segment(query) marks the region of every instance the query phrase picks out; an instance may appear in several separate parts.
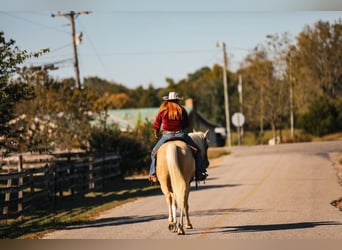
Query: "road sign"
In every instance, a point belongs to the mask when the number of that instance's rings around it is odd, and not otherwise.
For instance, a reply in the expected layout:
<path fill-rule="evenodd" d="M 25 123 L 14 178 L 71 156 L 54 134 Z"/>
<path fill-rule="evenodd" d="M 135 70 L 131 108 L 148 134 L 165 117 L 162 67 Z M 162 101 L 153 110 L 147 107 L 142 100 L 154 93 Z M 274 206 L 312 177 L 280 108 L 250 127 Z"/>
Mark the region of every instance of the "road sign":
<path fill-rule="evenodd" d="M 234 113 L 232 117 L 232 123 L 235 125 L 233 126 L 240 127 L 244 124 L 245 120 L 244 115 L 241 113 Z"/>

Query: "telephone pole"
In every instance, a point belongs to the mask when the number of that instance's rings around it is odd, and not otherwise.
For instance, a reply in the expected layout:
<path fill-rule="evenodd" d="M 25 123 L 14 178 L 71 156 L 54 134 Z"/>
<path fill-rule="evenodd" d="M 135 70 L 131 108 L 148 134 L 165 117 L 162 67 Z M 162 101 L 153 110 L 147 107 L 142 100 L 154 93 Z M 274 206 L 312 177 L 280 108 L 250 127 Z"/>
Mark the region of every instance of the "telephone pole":
<path fill-rule="evenodd" d="M 289 78 L 290 84 L 290 117 L 291 133 L 291 137 L 293 140 L 294 136 L 294 103 L 293 98 L 294 100 L 293 91 L 293 85 L 292 68 L 292 55 L 290 51 L 289 67 L 290 65 L 290 74 Z"/>
<path fill-rule="evenodd" d="M 80 77 L 79 70 L 78 58 L 77 51 L 76 37 L 75 24 L 75 17 L 77 17 L 82 14 L 90 14 L 93 12 L 89 11 L 87 11 L 77 12 L 71 11 L 67 13 L 62 13 L 58 12 L 57 14 L 53 14 L 51 15 L 52 17 L 63 16 L 69 19 L 70 21 L 71 26 L 73 50 L 74 60 L 74 65 L 75 77 L 76 87 L 79 89 L 81 89 Z"/>
<path fill-rule="evenodd" d="M 222 47 L 223 57 L 223 76 L 224 92 L 225 110 L 226 125 L 227 133 L 227 138 L 226 142 L 228 145 L 228 147 L 231 147 L 231 138 L 230 123 L 229 104 L 228 84 L 227 81 L 227 59 L 226 46 L 224 42 L 222 42 L 221 47 Z M 221 46 L 219 45 L 221 44 L 217 43 L 217 47 Z"/>
<path fill-rule="evenodd" d="M 239 105 L 240 113 L 243 114 L 244 114 L 243 107 L 243 91 L 242 80 L 242 76 L 240 73 L 238 76 L 239 81 L 238 79 L 238 84 L 239 100 Z M 243 125 L 242 124 L 240 131 L 240 142 L 243 137 L 244 133 Z"/>

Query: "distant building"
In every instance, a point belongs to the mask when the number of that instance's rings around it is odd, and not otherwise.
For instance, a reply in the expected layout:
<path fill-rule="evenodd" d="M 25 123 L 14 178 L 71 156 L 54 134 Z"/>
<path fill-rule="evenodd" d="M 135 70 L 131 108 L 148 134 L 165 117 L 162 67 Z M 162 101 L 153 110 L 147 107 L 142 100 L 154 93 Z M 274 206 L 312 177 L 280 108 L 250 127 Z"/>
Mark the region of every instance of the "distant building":
<path fill-rule="evenodd" d="M 124 131 L 128 131 L 135 128 L 139 123 L 143 124 L 147 121 L 153 123 L 160 107 L 154 108 L 144 108 L 128 109 L 108 110 L 107 125 L 116 124 L 120 130 Z M 189 131 L 190 133 L 194 129 L 201 131 L 205 131 L 209 129 L 208 137 L 210 146 L 224 146 L 226 137 L 225 128 L 208 120 L 201 114 L 197 110 L 195 101 L 192 99 L 186 99 L 184 108 L 186 109 L 189 115 L 190 124 Z"/>

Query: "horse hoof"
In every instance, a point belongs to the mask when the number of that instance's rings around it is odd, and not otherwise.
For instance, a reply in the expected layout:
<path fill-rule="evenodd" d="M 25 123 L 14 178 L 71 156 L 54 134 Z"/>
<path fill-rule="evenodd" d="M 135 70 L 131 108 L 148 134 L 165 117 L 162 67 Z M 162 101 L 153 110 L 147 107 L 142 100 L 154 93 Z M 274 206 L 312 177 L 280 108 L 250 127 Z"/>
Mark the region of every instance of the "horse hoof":
<path fill-rule="evenodd" d="M 186 226 L 186 229 L 193 229 L 193 228 L 192 224 L 190 224 Z"/>
<path fill-rule="evenodd" d="M 184 235 L 185 233 L 183 229 L 178 229 L 178 230 L 177 234 L 180 235 Z"/>
<path fill-rule="evenodd" d="M 175 232 L 176 228 L 175 224 L 169 224 L 168 229 L 170 230 L 168 231 L 172 231 Z"/>

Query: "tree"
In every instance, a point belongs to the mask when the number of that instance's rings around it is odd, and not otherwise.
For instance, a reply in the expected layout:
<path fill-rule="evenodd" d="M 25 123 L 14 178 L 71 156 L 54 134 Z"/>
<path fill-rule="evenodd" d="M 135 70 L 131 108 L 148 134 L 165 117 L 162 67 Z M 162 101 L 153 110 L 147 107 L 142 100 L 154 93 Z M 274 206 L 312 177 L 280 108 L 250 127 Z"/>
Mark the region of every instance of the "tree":
<path fill-rule="evenodd" d="M 309 104 L 318 97 L 328 96 L 328 98 L 337 99 L 341 97 L 342 89 L 342 46 L 342 18 L 332 24 L 323 21 L 319 21 L 312 27 L 307 25 L 297 37 L 297 49 L 296 58 L 298 65 L 297 78 L 302 89 L 305 89 L 305 98 Z"/>
<path fill-rule="evenodd" d="M 50 123 L 51 110 L 54 110 L 54 104 L 50 94 L 44 89 L 49 88 L 57 88 L 53 85 L 57 83 L 49 77 L 47 69 L 42 67 L 24 67 L 17 72 L 18 77 L 14 80 L 18 84 L 30 86 L 34 94 L 34 98 L 22 100 L 18 101 L 13 112 L 16 117 L 20 117 L 15 124 L 17 126 L 21 126 L 22 130 L 21 135 L 22 140 L 20 144 L 20 151 L 46 151 L 51 149 L 51 138 L 50 140 L 51 133 L 55 128 L 53 124 Z"/>
<path fill-rule="evenodd" d="M 70 150 L 75 148 L 88 149 L 88 141 L 90 134 L 91 125 L 90 123 L 93 118 L 92 110 L 94 109 L 94 102 L 98 99 L 98 95 L 93 90 L 87 89 L 80 90 L 73 88 L 73 83 L 67 82 L 61 82 L 56 90 L 51 92 L 51 96 L 55 105 L 53 110 L 51 110 L 52 117 L 51 122 L 56 125 L 57 128 L 54 132 L 55 141 L 57 148 Z"/>
<path fill-rule="evenodd" d="M 225 124 L 224 107 L 223 82 L 222 84 L 222 68 L 218 65 L 214 65 L 213 68 L 203 67 L 197 70 L 193 73 L 188 74 L 187 78 L 181 80 L 175 85 L 174 90 L 179 92 L 186 98 L 191 98 L 195 101 L 197 106 L 197 110 L 201 113 L 208 119 L 213 122 L 224 125 Z M 230 97 L 234 96 L 234 90 L 229 92 Z M 228 71 L 228 77 L 230 81 L 231 76 Z"/>
<path fill-rule="evenodd" d="M 311 26 L 307 25 L 297 37 L 297 44 L 293 47 L 289 56 L 291 59 L 291 73 L 294 84 L 294 96 L 298 109 L 298 118 L 303 129 L 308 132 L 318 135 L 326 134 L 328 128 L 333 132 L 338 126 L 339 120 L 330 119 L 335 109 L 337 113 L 337 117 L 341 117 L 342 112 L 340 102 L 342 91 L 342 50 L 341 46 L 342 36 L 342 18 L 332 24 L 328 22 L 320 21 Z M 333 126 L 328 125 L 329 121 L 334 121 L 335 125 Z M 321 117 L 317 114 L 321 113 Z"/>
<path fill-rule="evenodd" d="M 21 50 L 15 45 L 15 41 L 11 39 L 7 42 L 3 32 L 0 32 L 0 114 L 1 112 L 0 121 L 0 148 L 7 152 L 19 150 L 18 145 L 22 139 L 21 136 L 23 132 L 22 127 L 13 125 L 21 118 L 15 115 L 14 110 L 18 102 L 22 100 L 32 99 L 34 96 L 34 92 L 31 86 L 13 80 L 12 78 L 14 74 L 19 72 L 21 64 L 27 59 L 31 57 L 38 57 L 49 50 L 47 48 L 37 52 L 29 53 L 25 50 Z"/>
<path fill-rule="evenodd" d="M 258 120 L 260 123 L 260 137 L 262 137 L 264 128 L 264 121 L 268 123 L 272 128 L 274 139 L 278 136 L 277 131 L 279 130 L 281 138 L 281 130 L 283 125 L 287 120 L 289 108 L 289 85 L 286 79 L 285 75 L 287 67 L 286 57 L 290 48 L 290 40 L 287 33 L 285 33 L 281 36 L 277 35 L 268 35 L 266 43 L 258 46 L 254 51 L 246 57 L 245 64 L 243 71 L 245 72 L 248 83 L 245 89 L 248 99 L 244 102 L 246 103 L 247 121 L 253 122 L 255 125 Z"/>
<path fill-rule="evenodd" d="M 114 82 L 110 82 L 106 80 L 102 79 L 98 77 L 89 77 L 84 79 L 84 83 L 83 85 L 87 88 L 92 89 L 96 92 L 101 96 L 105 94 L 106 92 L 111 94 L 126 93 L 128 96 L 130 93 L 130 89 L 121 84 L 118 84 Z"/>
<path fill-rule="evenodd" d="M 149 107 L 159 107 L 161 98 L 158 97 L 158 90 L 153 87 L 154 86 L 150 84 L 147 89 L 144 89 L 143 86 L 139 86 L 135 89 L 131 91 L 132 100 L 131 103 L 131 107 L 144 107 L 142 108 Z"/>
<path fill-rule="evenodd" d="M 272 63 L 267 58 L 265 51 L 259 51 L 256 49 L 253 54 L 248 55 L 245 60 L 245 65 L 241 73 L 244 77 L 244 94 L 249 98 L 245 98 L 245 103 L 244 107 L 245 109 L 246 123 L 249 128 L 256 131 L 259 127 L 259 137 L 261 138 L 263 135 L 265 123 L 266 109 L 267 107 L 265 103 L 266 88 L 271 80 L 273 76 L 272 77 L 273 68 Z"/>

